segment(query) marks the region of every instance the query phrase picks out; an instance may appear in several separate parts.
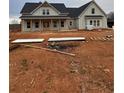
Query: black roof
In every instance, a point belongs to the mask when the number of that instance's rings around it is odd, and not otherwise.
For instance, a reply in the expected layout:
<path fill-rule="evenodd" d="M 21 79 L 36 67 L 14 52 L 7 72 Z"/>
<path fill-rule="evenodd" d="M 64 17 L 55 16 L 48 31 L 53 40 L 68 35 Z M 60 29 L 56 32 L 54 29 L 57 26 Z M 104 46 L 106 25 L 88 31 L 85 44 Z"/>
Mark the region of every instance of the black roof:
<path fill-rule="evenodd" d="M 66 6 L 62 3 L 49 3 L 59 11 L 62 13 L 68 13 Z"/>
<path fill-rule="evenodd" d="M 74 18 L 79 16 L 86 8 L 92 1 L 90 1 L 90 2 L 78 8 L 65 8 L 67 7 L 63 4 L 65 3 L 49 3 L 54 7 L 61 13 L 68 13 L 68 16 Z M 41 2 L 39 3 L 25 3 L 25 4 L 20 13 L 30 13 L 31 12 L 41 4 L 43 4 Z"/>
<path fill-rule="evenodd" d="M 31 12 L 40 5 L 43 4 L 41 2 L 39 3 L 25 3 L 25 4 L 20 13 L 30 13 Z M 63 13 L 68 13 L 68 12 L 64 4 L 62 3 L 49 3 L 60 12 Z"/>
<path fill-rule="evenodd" d="M 69 12 L 68 16 L 72 18 L 75 17 L 79 17 L 76 15 L 80 14 L 77 12 L 79 11 L 78 8 L 67 8 L 68 12 Z"/>
<path fill-rule="evenodd" d="M 25 4 L 20 13 L 28 13 L 32 12 L 35 8 L 39 6 L 41 3 L 25 3 Z"/>

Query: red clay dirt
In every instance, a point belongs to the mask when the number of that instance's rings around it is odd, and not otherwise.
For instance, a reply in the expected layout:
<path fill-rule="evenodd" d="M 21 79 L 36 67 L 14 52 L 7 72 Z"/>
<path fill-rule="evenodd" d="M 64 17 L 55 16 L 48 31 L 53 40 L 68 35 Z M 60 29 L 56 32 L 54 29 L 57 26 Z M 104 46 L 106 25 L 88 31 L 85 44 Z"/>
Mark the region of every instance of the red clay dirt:
<path fill-rule="evenodd" d="M 72 47 L 62 50 L 63 51 L 76 54 L 76 56 L 74 57 L 66 55 L 48 51 L 45 50 L 32 48 L 21 46 L 11 51 L 10 52 L 10 93 L 113 93 L 114 78 L 113 74 L 114 58 L 113 60 L 114 55 L 113 53 L 114 51 L 113 40 L 90 40 L 90 37 L 104 37 L 107 35 L 113 35 L 113 30 L 105 30 L 101 31 L 89 31 L 67 32 L 57 32 L 59 33 L 51 32 L 45 32 L 19 33 L 21 32 L 14 33 L 10 32 L 10 39 L 13 40 L 20 38 L 43 38 L 48 39 L 49 37 L 53 37 L 82 36 L 86 37 L 86 42 L 82 42 L 82 41 L 78 42 L 79 46 L 75 47 L 72 48 Z M 41 44 L 37 43 L 29 44 L 32 45 L 42 47 L 46 47 L 48 44 L 47 39 L 45 42 Z"/>

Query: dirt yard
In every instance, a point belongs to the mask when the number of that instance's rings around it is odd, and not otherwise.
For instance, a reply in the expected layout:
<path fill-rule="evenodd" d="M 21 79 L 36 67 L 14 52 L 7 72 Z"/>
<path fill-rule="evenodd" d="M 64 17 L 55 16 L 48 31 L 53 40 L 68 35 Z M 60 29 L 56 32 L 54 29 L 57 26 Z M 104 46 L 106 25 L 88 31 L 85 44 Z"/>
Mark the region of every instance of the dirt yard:
<path fill-rule="evenodd" d="M 29 44 L 35 46 L 47 48 L 48 44 L 47 39 L 51 37 L 67 37 L 69 36 L 74 37 L 81 36 L 86 37 L 86 41 L 70 42 L 76 44 L 79 46 L 71 47 L 67 47 L 64 49 L 60 51 L 62 51 L 75 54 L 77 56 L 71 56 L 58 53 L 40 49 L 31 48 L 23 46 L 16 47 L 16 48 L 10 51 L 10 93 L 113 93 L 114 89 L 114 58 L 113 60 L 114 54 L 114 42 L 113 40 L 114 36 L 113 30 L 109 30 L 105 29 L 107 30 L 97 31 L 88 31 L 66 32 L 38 32 L 24 33 L 16 32 L 18 33 L 11 32 L 10 35 L 10 42 L 13 40 L 20 38 L 45 38 L 46 40 L 42 44 L 38 43 Z M 13 44 L 10 43 L 10 48 Z M 110 35 L 112 37 L 107 37 Z"/>

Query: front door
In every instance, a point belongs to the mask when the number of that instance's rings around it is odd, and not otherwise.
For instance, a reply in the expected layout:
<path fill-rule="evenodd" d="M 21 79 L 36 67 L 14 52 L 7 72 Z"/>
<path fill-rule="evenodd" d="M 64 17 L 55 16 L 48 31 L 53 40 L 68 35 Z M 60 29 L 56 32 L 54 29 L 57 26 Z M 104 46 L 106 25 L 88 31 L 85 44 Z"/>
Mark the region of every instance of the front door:
<path fill-rule="evenodd" d="M 50 24 L 49 22 L 43 22 L 43 30 L 49 30 Z"/>

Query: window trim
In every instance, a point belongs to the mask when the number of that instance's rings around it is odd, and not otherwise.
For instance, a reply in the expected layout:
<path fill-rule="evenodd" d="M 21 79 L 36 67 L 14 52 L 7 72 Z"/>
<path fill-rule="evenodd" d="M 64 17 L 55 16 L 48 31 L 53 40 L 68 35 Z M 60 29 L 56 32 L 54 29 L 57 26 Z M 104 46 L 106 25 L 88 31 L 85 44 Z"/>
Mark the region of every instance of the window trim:
<path fill-rule="evenodd" d="M 45 9 L 43 9 L 42 14 L 45 15 L 46 14 Z"/>
<path fill-rule="evenodd" d="M 92 8 L 91 13 L 94 14 L 95 14 L 95 8 Z"/>
<path fill-rule="evenodd" d="M 100 26 L 100 20 L 97 20 L 97 26 Z"/>
<path fill-rule="evenodd" d="M 93 25 L 93 21 L 91 19 L 90 21 L 90 25 Z"/>
<path fill-rule="evenodd" d="M 48 12 L 45 14 L 49 15 L 50 13 L 48 8 L 46 12 Z"/>
<path fill-rule="evenodd" d="M 96 22 L 98 21 L 94 20 L 94 25 L 96 28 Z"/>

